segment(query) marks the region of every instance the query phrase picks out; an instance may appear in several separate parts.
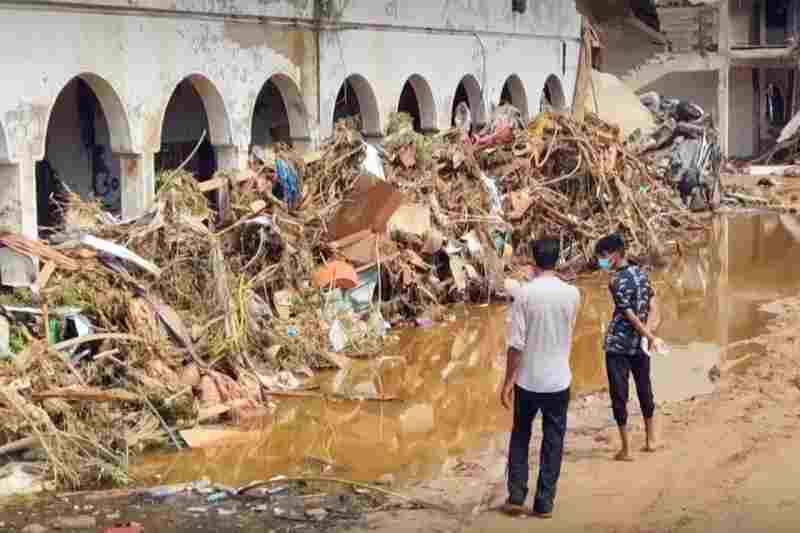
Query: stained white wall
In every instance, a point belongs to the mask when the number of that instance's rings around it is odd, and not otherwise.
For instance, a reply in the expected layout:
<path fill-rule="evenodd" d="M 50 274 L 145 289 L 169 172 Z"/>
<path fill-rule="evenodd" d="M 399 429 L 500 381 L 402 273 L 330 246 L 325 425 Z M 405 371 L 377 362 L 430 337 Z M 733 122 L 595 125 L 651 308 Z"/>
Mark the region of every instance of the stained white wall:
<path fill-rule="evenodd" d="M 19 4 L 4 9 L 0 24 L 0 62 L 14 75 L 4 76 L 0 93 L 0 120 L 7 134 L 9 158 L 18 162 L 18 182 L 10 188 L 22 209 L 18 222 L 30 236 L 36 233 L 35 161 L 44 158 L 48 121 L 59 93 L 76 76 L 88 73 L 104 84 L 99 96 L 111 128 L 110 140 L 119 158 L 124 188 L 123 211 L 131 214 L 144 208 L 152 197 L 154 156 L 163 143 L 195 138 L 200 120 L 199 108 L 181 109 L 181 120 L 161 134 L 164 114 L 173 90 L 187 75 L 204 80 L 202 94 L 214 144 L 224 149 L 222 164 L 240 166 L 251 137 L 254 104 L 265 82 L 278 73 L 295 88 L 288 106 L 293 129 L 316 141 L 330 130 L 335 96 L 347 75 L 360 74 L 372 84 L 383 125 L 396 106 L 405 81 L 414 73 L 426 78 L 437 107 L 436 127 L 447 127 L 455 88 L 463 76 L 471 73 L 483 87 L 486 106 L 499 101 L 502 86 L 515 73 L 524 85 L 531 111 L 537 109 L 545 81 L 550 74 L 558 76 L 569 101 L 573 93 L 579 49 L 580 19 L 571 0 L 530 0 L 526 15 L 512 14 L 510 1 L 478 0 L 412 0 L 405 1 L 335 0 L 332 22 L 356 29 L 322 32 L 318 59 L 316 34 L 307 24 L 313 14 L 313 0 L 176 0 L 172 2 L 149 0 L 58 0 L 45 10 Z M 70 159 L 73 169 L 58 161 L 64 173 L 77 176 L 84 158 L 77 150 L 75 123 L 66 122 L 51 131 L 51 157 L 59 161 Z M 287 18 L 267 24 L 247 16 Z M 300 26 L 275 26 L 275 22 L 295 22 Z M 301 128 L 294 128 L 299 116 L 306 120 Z M 159 16 L 137 11 L 159 9 Z"/>

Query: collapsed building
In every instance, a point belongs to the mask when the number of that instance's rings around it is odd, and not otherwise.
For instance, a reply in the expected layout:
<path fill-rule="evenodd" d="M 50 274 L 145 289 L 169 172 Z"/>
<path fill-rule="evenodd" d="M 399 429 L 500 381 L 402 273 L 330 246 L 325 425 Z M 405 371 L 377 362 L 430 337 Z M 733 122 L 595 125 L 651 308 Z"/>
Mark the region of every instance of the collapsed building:
<path fill-rule="evenodd" d="M 800 2 L 763 0 L 622 0 L 603 2 L 579 2 L 580 9 L 593 20 L 601 37 L 595 57 L 595 68 L 614 74 L 639 94 L 654 91 L 666 96 L 694 102 L 713 116 L 720 132 L 720 140 L 724 153 L 731 157 L 751 157 L 761 153 L 777 140 L 782 129 L 798 109 L 797 59 L 795 53 L 797 32 L 800 27 Z"/>

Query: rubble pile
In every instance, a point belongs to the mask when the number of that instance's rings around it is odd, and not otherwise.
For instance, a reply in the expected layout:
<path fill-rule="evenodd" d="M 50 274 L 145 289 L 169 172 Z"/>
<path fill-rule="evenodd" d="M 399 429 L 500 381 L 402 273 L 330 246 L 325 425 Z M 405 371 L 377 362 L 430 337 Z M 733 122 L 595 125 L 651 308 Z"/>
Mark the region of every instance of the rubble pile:
<path fill-rule="evenodd" d="M 720 177 L 722 155 L 718 140 L 718 135 L 711 116 L 706 114 L 702 108 L 693 102 L 665 97 L 653 91 L 640 96 L 641 103 L 652 113 L 656 126 L 653 132 L 636 132 L 631 140 L 632 150 L 655 167 L 658 177 L 678 190 L 683 203 L 697 211 L 716 207 L 721 201 L 722 191 Z"/>
<path fill-rule="evenodd" d="M 391 326 L 414 320 L 424 326 L 443 318 L 446 303 L 483 301 L 504 295 L 506 278 L 529 263 L 528 242 L 545 234 L 561 238 L 564 270 L 576 272 L 589 267 L 594 241 L 613 230 L 625 233 L 633 256 L 661 251 L 673 233 L 696 223 L 646 163 L 625 146 L 619 129 L 591 115 L 581 124 L 562 114 L 542 113 L 526 126 L 515 108 L 501 106 L 486 129 L 472 136 L 468 119 L 458 127 L 430 138 L 415 132 L 407 115 L 393 116 L 383 148 L 369 146 L 348 121 L 340 122 L 320 151 L 300 156 L 284 146 L 254 149 L 249 171 L 243 175 L 221 174 L 202 184 L 181 170 L 161 174 L 154 206 L 137 219 L 121 221 L 103 211 L 97 203 L 71 195 L 64 200 L 64 226 L 50 236 L 47 244 L 12 234 L 0 234 L 0 245 L 39 262 L 38 275 L 34 283 L 0 295 L 0 410 L 5 422 L 0 431 L 0 455 L 41 445 L 58 483 L 75 487 L 101 479 L 126 480 L 128 457 L 151 445 L 167 443 L 181 449 L 180 430 L 222 417 L 237 419 L 266 413 L 272 394 L 313 387 L 317 369 L 347 367 L 351 358 L 375 356 L 391 339 Z"/>

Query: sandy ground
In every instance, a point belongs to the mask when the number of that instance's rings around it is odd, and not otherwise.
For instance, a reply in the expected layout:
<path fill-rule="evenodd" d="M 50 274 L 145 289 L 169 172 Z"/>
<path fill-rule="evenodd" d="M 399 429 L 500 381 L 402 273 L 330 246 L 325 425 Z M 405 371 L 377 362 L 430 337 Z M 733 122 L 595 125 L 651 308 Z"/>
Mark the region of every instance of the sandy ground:
<path fill-rule="evenodd" d="M 494 532 L 531 531 L 597 531 L 621 533 L 682 532 L 691 533 L 782 532 L 797 531 L 800 518 L 800 384 L 798 343 L 800 339 L 800 300 L 783 301 L 783 314 L 770 325 L 771 332 L 760 338 L 767 348 L 760 356 L 738 350 L 736 361 L 723 361 L 718 390 L 711 395 L 660 407 L 660 418 L 665 449 L 653 454 L 638 453 L 634 463 L 612 462 L 616 430 L 603 422 L 594 405 L 576 405 L 568 442 L 554 519 L 509 518 L 490 508 L 502 503 L 505 493 L 503 478 L 507 435 L 497 436 L 494 446 L 476 459 L 467 473 L 436 481 L 418 489 L 420 495 L 451 502 L 461 510 L 460 520 L 427 511 L 405 512 L 371 517 L 369 529 L 397 533 L 432 531 Z M 538 442 L 532 451 L 532 480 L 536 474 Z M 638 430 L 633 441 L 640 446 L 644 436 Z M 592 422 L 606 426 L 592 430 Z"/>

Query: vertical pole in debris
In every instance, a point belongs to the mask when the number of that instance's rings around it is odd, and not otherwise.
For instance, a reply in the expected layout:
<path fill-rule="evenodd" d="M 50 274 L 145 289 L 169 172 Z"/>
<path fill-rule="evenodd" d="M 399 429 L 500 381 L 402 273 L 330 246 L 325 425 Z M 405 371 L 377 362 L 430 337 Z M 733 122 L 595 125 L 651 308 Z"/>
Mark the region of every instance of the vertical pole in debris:
<path fill-rule="evenodd" d="M 573 106 L 572 113 L 575 120 L 579 122 L 583 121 L 585 114 L 585 107 L 592 70 L 592 52 L 593 38 L 587 20 L 583 17 L 582 22 L 580 54 L 573 101 Z"/>
<path fill-rule="evenodd" d="M 719 2 L 718 23 L 718 53 L 723 61 L 718 71 L 718 113 L 717 126 L 719 134 L 719 143 L 723 157 L 727 157 L 729 153 L 729 143 L 730 121 L 729 116 L 730 106 L 730 1 Z"/>
<path fill-rule="evenodd" d="M 719 136 L 719 141 L 720 147 L 723 157 L 727 157 L 728 155 L 730 125 L 729 120 L 730 96 L 730 89 L 729 85 L 730 77 L 730 64 L 728 58 L 723 58 L 723 64 L 718 71 L 718 116 L 717 125 Z"/>

